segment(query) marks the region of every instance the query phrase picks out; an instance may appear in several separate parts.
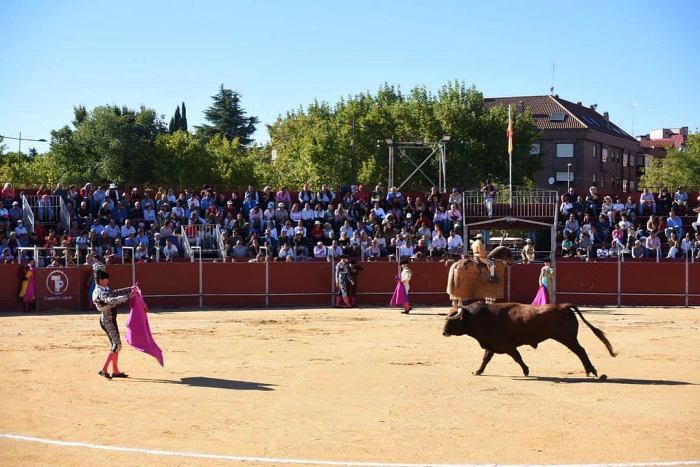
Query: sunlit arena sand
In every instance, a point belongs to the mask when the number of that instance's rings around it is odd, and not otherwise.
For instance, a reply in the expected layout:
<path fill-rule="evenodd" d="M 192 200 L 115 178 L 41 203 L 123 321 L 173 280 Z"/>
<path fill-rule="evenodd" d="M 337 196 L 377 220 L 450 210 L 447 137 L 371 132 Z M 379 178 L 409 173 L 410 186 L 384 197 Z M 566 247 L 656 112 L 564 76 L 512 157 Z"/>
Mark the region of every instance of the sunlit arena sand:
<path fill-rule="evenodd" d="M 519 367 L 509 356 L 495 355 L 482 377 L 473 376 L 484 352 L 470 337 L 442 337 L 445 308 L 418 308 L 408 316 L 389 309 L 285 309 L 267 310 L 155 311 L 150 314 L 151 328 L 165 355 L 165 367 L 125 344 L 119 362 L 130 378 L 108 381 L 97 375 L 109 345 L 95 314 L 0 315 L 0 433 L 141 449 L 268 458 L 259 464 L 272 465 L 299 459 L 322 461 L 395 463 L 585 463 L 686 461 L 700 459 L 700 316 L 698 308 L 584 308 L 588 320 L 605 332 L 620 356 L 611 358 L 603 345 L 585 326 L 580 326 L 579 339 L 599 372 L 607 374 L 608 381 L 588 380 L 577 357 L 558 343 L 546 340 L 538 349 L 519 348 L 532 376 L 524 378 Z M 168 456 L 150 452 L 112 452 L 80 446 L 61 446 L 0 437 L 0 465 L 231 465 L 236 460 Z M 124 313 L 118 319 L 124 339 Z"/>

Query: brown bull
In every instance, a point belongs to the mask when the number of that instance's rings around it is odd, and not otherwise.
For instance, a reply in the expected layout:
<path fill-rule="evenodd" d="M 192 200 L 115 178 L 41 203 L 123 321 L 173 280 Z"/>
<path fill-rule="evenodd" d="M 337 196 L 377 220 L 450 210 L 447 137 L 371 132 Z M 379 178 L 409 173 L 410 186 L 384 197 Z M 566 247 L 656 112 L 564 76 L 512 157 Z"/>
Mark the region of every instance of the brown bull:
<path fill-rule="evenodd" d="M 591 374 L 598 376 L 597 372 L 577 338 L 578 326 L 577 313 L 581 319 L 604 344 L 611 355 L 616 356 L 612 346 L 603 332 L 589 323 L 578 308 L 571 304 L 537 306 L 512 303 L 486 304 L 482 302 L 476 302 L 464 307 L 453 309 L 446 321 L 443 332 L 443 336 L 458 335 L 468 335 L 476 339 L 485 351 L 482 363 L 474 375 L 481 375 L 494 353 L 508 354 L 520 365 L 525 376 L 529 375 L 529 370 L 516 347 L 523 345 L 529 345 L 536 349 L 539 343 L 548 339 L 556 340 L 576 354 L 583 364 L 587 376 Z"/>

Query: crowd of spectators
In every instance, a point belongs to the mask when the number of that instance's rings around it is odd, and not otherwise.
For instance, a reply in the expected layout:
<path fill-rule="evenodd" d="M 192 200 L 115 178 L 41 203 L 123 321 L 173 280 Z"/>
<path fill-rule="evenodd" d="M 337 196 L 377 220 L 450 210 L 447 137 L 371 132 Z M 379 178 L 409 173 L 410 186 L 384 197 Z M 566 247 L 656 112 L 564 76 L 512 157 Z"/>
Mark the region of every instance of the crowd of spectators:
<path fill-rule="evenodd" d="M 183 235 L 197 242 L 200 228 L 211 234 L 218 225 L 221 237 L 213 239 L 213 248 L 223 247 L 225 261 L 287 261 L 326 260 L 343 255 L 365 260 L 400 259 L 442 259 L 460 256 L 465 249 L 462 237 L 462 195 L 456 187 L 444 195 L 435 188 L 424 194 L 406 194 L 393 187 L 387 193 L 379 184 L 371 191 L 362 185 L 344 187 L 336 192 L 325 184 L 313 190 L 306 183 L 293 193 L 283 186 L 275 190 L 268 186 L 259 191 L 250 185 L 244 193 L 218 192 L 206 185 L 198 191 L 166 189 L 120 188 L 115 184 L 56 187 L 51 191 L 43 185 L 36 191 L 16 193 L 11 184 L 6 182 L 0 195 L 0 249 L 2 262 L 25 262 L 32 253 L 18 247 L 37 247 L 42 249 L 41 265 L 82 264 L 87 261 L 99 260 L 109 263 L 134 260 L 139 262 L 188 260 Z M 561 196 L 560 250 L 561 256 L 588 259 L 606 258 L 623 254 L 634 258 L 663 256 L 670 258 L 692 255 L 700 259 L 700 196 L 695 207 L 689 206 L 687 193 L 680 188 L 673 194 L 663 188 L 656 196 L 647 189 L 637 197 L 629 196 L 624 200 L 598 194 L 596 187 L 591 187 L 585 195 L 580 195 L 572 188 Z M 34 232 L 29 232 L 23 221 L 21 194 L 34 197 Z M 521 253 L 524 262 L 534 261 L 535 251 L 529 240 Z M 60 221 L 60 198 L 72 221 L 66 230 Z M 695 213 L 699 218 L 687 228 L 681 219 Z M 490 201 L 485 191 L 484 202 Z"/>
<path fill-rule="evenodd" d="M 561 196 L 560 210 L 562 219 L 559 226 L 559 232 L 561 236 L 560 252 L 563 257 L 576 257 L 586 260 L 624 256 L 635 259 L 649 257 L 670 259 L 692 257 L 700 260 L 700 195 L 695 206 L 689 205 L 688 193 L 680 186 L 673 194 L 666 188 L 662 188 L 657 195 L 647 188 L 637 197 L 630 195 L 625 198 L 600 195 L 596 187 L 592 186 L 585 195 L 578 194 L 573 187 Z M 697 214 L 697 220 L 691 223 L 688 229 L 682 219 Z"/>
<path fill-rule="evenodd" d="M 52 192 L 43 186 L 36 192 L 23 194 L 36 196 L 34 232 L 29 233 L 23 225 L 19 196 L 9 184 L 5 184 L 1 198 L 3 204 L 13 206 L 8 211 L 0 204 L 3 261 L 26 260 L 28 253 L 17 250 L 19 246 L 47 248 L 46 265 L 79 264 L 89 253 L 108 263 L 129 260 L 133 250 L 136 261 L 176 261 L 186 256 L 181 233 L 184 227 L 185 235 L 196 226 L 219 225 L 225 260 L 246 261 L 276 260 L 282 261 L 325 260 L 342 255 L 369 260 L 378 260 L 391 257 L 438 258 L 462 254 L 464 244 L 461 235 L 461 194 L 456 188 L 447 196 L 433 188 L 428 194 L 406 195 L 394 187 L 387 192 L 379 185 L 371 192 L 361 185 L 347 187 L 337 193 L 325 184 L 313 191 L 306 183 L 294 194 L 284 187 L 274 190 L 268 186 L 260 190 L 250 187 L 242 194 L 217 192 L 207 185 L 197 192 L 161 188 L 157 190 L 134 188 L 121 190 L 114 184 L 102 186 L 87 183 L 81 187 L 73 185 L 65 188 L 59 183 Z M 72 221 L 67 232 L 58 221 L 58 196 L 62 199 Z"/>

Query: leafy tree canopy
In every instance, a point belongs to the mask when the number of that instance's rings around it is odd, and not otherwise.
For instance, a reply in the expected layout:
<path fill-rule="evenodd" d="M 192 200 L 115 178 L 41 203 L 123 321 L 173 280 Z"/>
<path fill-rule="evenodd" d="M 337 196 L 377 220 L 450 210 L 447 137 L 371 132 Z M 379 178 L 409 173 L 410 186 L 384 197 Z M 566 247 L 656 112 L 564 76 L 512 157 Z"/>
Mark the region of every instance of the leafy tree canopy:
<path fill-rule="evenodd" d="M 679 186 L 685 187 L 689 189 L 700 189 L 700 134 L 689 135 L 685 150 L 680 150 L 676 148 L 670 149 L 665 158 L 659 158 L 654 160 L 651 166 L 643 168 L 644 172 L 640 180 L 640 187 L 657 190 L 662 187 L 668 187 L 673 188 Z"/>
<path fill-rule="evenodd" d="M 451 137 L 447 147 L 447 180 L 450 185 L 476 186 L 489 177 L 501 182 L 508 180 L 507 140 L 505 134 L 508 110 L 502 107 L 485 108 L 483 94 L 456 81 L 447 83 L 435 95 L 423 87 L 415 87 L 406 95 L 397 87 L 385 83 L 375 95 L 364 93 L 344 99 L 334 105 L 316 101 L 305 108 L 289 112 L 269 126 L 270 145 L 277 152 L 272 173 L 278 174 L 281 183 L 292 185 L 303 182 L 341 184 L 360 182 L 372 185 L 386 182 L 388 175 L 388 150 L 384 142 L 388 137 L 394 141 L 439 141 L 445 134 Z M 540 166 L 540 156 L 530 154 L 530 146 L 538 133 L 530 113 L 515 114 L 514 127 L 513 180 L 515 184 L 528 184 Z M 414 166 L 396 154 L 395 181 L 403 180 L 414 170 Z M 413 189 L 423 189 L 430 182 L 419 175 L 413 177 L 407 186 Z M 424 171 L 437 182 L 437 158 L 424 165 Z M 408 155 L 420 163 L 430 152 L 418 151 Z"/>
<path fill-rule="evenodd" d="M 82 107 L 75 107 L 74 129 L 67 126 L 52 132 L 51 153 L 62 171 L 57 177 L 63 181 L 78 180 L 113 181 L 118 182 L 128 180 L 139 183 L 153 179 L 156 165 L 155 150 L 155 141 L 157 136 L 165 132 L 165 126 L 158 118 L 154 110 L 142 107 L 137 111 L 125 107 L 111 106 L 100 106 L 88 112 Z"/>

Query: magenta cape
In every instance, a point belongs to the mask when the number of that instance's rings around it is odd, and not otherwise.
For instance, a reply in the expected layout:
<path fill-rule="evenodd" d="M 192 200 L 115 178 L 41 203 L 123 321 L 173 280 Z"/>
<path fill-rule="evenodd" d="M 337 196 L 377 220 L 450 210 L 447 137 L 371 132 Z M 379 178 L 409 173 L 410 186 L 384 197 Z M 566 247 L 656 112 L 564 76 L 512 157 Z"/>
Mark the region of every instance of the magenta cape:
<path fill-rule="evenodd" d="M 405 289 L 404 285 L 401 281 L 398 275 L 394 278 L 397 282 L 394 293 L 391 298 L 390 305 L 391 307 L 398 306 L 402 306 L 406 303 L 408 303 L 408 296 Z"/>
<path fill-rule="evenodd" d="M 28 268 L 31 272 L 31 277 L 27 281 L 27 285 L 23 299 L 23 303 L 30 303 L 34 301 L 36 294 L 36 269 L 32 268 Z"/>
<path fill-rule="evenodd" d="M 537 293 L 532 303 L 532 305 L 544 305 L 549 304 L 549 297 L 547 289 L 545 286 L 541 285 L 539 288 Z"/>
<path fill-rule="evenodd" d="M 147 308 L 140 290 L 137 286 L 136 292 L 130 300 L 131 309 L 126 322 L 127 331 L 126 332 L 126 341 L 135 348 L 152 356 L 163 366 L 164 364 L 162 351 L 153 339 L 148 321 L 147 312 Z"/>

